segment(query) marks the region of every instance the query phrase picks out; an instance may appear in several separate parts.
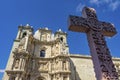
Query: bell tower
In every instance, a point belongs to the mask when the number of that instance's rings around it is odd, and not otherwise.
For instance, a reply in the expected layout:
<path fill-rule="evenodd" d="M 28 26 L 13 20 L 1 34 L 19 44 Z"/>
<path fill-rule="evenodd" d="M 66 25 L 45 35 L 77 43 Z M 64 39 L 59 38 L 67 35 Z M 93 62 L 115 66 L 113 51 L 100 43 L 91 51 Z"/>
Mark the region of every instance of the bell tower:
<path fill-rule="evenodd" d="M 55 39 L 59 39 L 61 51 L 61 54 L 69 54 L 69 49 L 67 41 L 67 33 L 62 31 L 60 28 L 59 30 L 55 32 Z"/>
<path fill-rule="evenodd" d="M 29 61 L 28 56 L 31 54 L 27 51 L 28 45 L 27 47 L 30 36 L 31 35 L 33 34 L 33 28 L 27 24 L 26 26 L 18 26 L 18 33 L 16 39 L 14 41 L 13 45 L 9 58 L 6 68 L 5 73 L 3 77 L 3 80 L 22 80 L 25 75 L 24 74 L 26 71 L 26 62 L 27 62 Z"/>
<path fill-rule="evenodd" d="M 18 26 L 18 33 L 16 39 L 17 40 L 19 40 L 23 38 L 28 35 L 32 35 L 33 33 L 33 28 L 30 28 L 32 27 L 28 24 L 24 26 L 21 26 L 23 25 Z"/>

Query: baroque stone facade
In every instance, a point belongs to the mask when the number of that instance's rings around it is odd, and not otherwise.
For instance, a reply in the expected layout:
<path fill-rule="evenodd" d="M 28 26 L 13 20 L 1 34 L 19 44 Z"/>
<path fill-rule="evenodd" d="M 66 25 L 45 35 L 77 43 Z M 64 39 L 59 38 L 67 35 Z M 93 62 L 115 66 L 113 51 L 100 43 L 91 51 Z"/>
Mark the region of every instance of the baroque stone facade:
<path fill-rule="evenodd" d="M 19 26 L 19 28 L 16 40 L 14 41 L 13 48 L 10 55 L 4 76 L 3 80 L 70 80 L 70 72 L 71 74 L 70 67 L 70 59 L 68 53 L 69 55 L 69 48 L 66 40 L 67 34 L 59 29 L 58 31 L 53 34 L 51 30 L 48 30 L 48 28 L 40 29 L 38 29 L 33 35 L 33 28 L 32 28 L 28 25 L 24 26 Z"/>
<path fill-rule="evenodd" d="M 47 28 L 38 29 L 34 34 L 33 32 L 33 28 L 30 27 L 32 26 L 27 25 L 25 26 L 19 26 L 18 31 L 18 33 L 13 45 L 13 47 L 11 51 L 9 59 L 7 64 L 5 74 L 4 72 L 3 80 L 96 80 L 94 71 L 92 61 L 90 56 L 86 56 L 80 55 L 69 54 L 69 48 L 67 42 L 67 33 L 64 32 L 60 30 L 60 29 L 53 34 L 52 31 Z M 116 66 L 117 71 L 119 72 L 120 70 L 120 58 L 113 58 L 113 61 Z"/>

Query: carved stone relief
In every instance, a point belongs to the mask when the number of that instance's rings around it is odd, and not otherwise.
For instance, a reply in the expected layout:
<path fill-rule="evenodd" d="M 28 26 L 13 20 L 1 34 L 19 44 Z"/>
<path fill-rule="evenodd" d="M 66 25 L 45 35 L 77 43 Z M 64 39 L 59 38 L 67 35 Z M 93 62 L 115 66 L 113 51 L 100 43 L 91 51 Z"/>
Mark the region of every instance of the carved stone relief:
<path fill-rule="evenodd" d="M 20 66 L 19 65 L 20 60 L 18 59 L 16 59 L 15 62 L 15 67 L 16 69 Z"/>
<path fill-rule="evenodd" d="M 40 62 L 39 67 L 40 72 L 42 70 L 43 71 L 47 71 L 48 69 L 48 63 L 41 63 Z"/>
<path fill-rule="evenodd" d="M 101 69 L 104 74 L 102 75 L 107 79 L 111 79 L 112 77 L 113 76 L 117 78 L 118 77 L 114 75 L 116 75 L 116 71 L 112 62 L 111 56 L 107 47 L 106 44 L 104 37 L 101 33 L 100 31 L 95 31 L 97 32 L 93 32 L 92 37 L 93 35 L 94 44 L 95 42 L 96 49 L 98 56 L 100 63 L 99 61 Z"/>
<path fill-rule="evenodd" d="M 67 66 L 66 61 L 63 61 L 63 70 L 67 70 Z"/>
<path fill-rule="evenodd" d="M 99 65 L 94 65 L 95 66 L 100 66 L 101 70 L 100 71 L 104 74 L 100 74 L 103 75 L 105 80 L 118 80 L 118 79 L 117 75 L 118 77 L 116 70 L 112 61 L 109 49 L 107 47 L 106 42 L 103 35 L 103 32 L 107 32 L 110 33 L 111 31 L 112 35 L 109 36 L 113 36 L 116 32 L 115 27 L 114 29 L 114 25 L 112 25 L 112 24 L 100 21 L 98 21 L 95 10 L 92 8 L 85 7 L 84 6 L 83 10 L 82 14 L 83 13 L 82 17 L 74 16 L 70 16 L 70 27 L 71 29 L 69 30 L 78 31 L 73 29 L 75 28 L 71 28 L 71 26 L 74 27 L 79 27 L 79 29 L 82 29 L 81 32 L 86 32 L 89 36 L 88 35 L 88 39 L 91 41 L 89 41 L 88 40 L 92 54 L 96 53 L 97 55 L 93 57 L 94 59 L 94 57 L 98 58 L 98 61 Z M 95 47 L 96 50 L 94 51 L 92 47 L 92 46 L 96 46 Z M 96 74 L 98 76 L 100 76 L 99 73 L 96 72 Z M 93 40 L 93 44 L 89 43 Z M 94 63 L 95 64 L 96 64 L 96 62 L 97 61 L 93 61 Z M 97 72 L 97 67 L 95 67 L 95 69 Z M 85 30 L 87 29 L 87 31 L 83 31 Z M 92 34 L 90 35 L 88 34 Z M 86 29 L 83 29 L 84 28 Z M 98 80 L 98 77 L 97 78 Z"/>

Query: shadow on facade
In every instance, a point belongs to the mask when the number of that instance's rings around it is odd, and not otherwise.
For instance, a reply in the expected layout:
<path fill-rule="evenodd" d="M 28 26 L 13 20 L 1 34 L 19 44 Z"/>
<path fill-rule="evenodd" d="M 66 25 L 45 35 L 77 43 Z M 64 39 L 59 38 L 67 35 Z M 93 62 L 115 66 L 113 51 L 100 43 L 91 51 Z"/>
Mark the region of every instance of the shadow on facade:
<path fill-rule="evenodd" d="M 71 59 L 70 58 L 70 63 L 71 75 L 71 79 L 74 80 L 81 80 L 81 79 L 76 69 L 76 67 Z"/>

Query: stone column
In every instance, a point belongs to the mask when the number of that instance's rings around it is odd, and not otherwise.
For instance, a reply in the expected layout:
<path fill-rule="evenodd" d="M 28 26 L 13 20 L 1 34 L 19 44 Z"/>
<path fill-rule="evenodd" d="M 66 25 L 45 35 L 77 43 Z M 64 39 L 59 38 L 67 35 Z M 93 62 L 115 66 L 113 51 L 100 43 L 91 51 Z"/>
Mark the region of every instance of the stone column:
<path fill-rule="evenodd" d="M 69 63 L 67 59 L 66 62 L 67 72 L 69 69 Z"/>
<path fill-rule="evenodd" d="M 22 63 L 22 59 L 20 58 L 18 70 L 19 69 L 20 71 Z"/>
<path fill-rule="evenodd" d="M 22 62 L 21 69 L 24 70 L 25 68 L 26 61 L 24 57 L 22 60 Z"/>
<path fill-rule="evenodd" d="M 60 71 L 64 70 L 63 69 L 63 63 L 61 59 L 60 61 Z"/>

